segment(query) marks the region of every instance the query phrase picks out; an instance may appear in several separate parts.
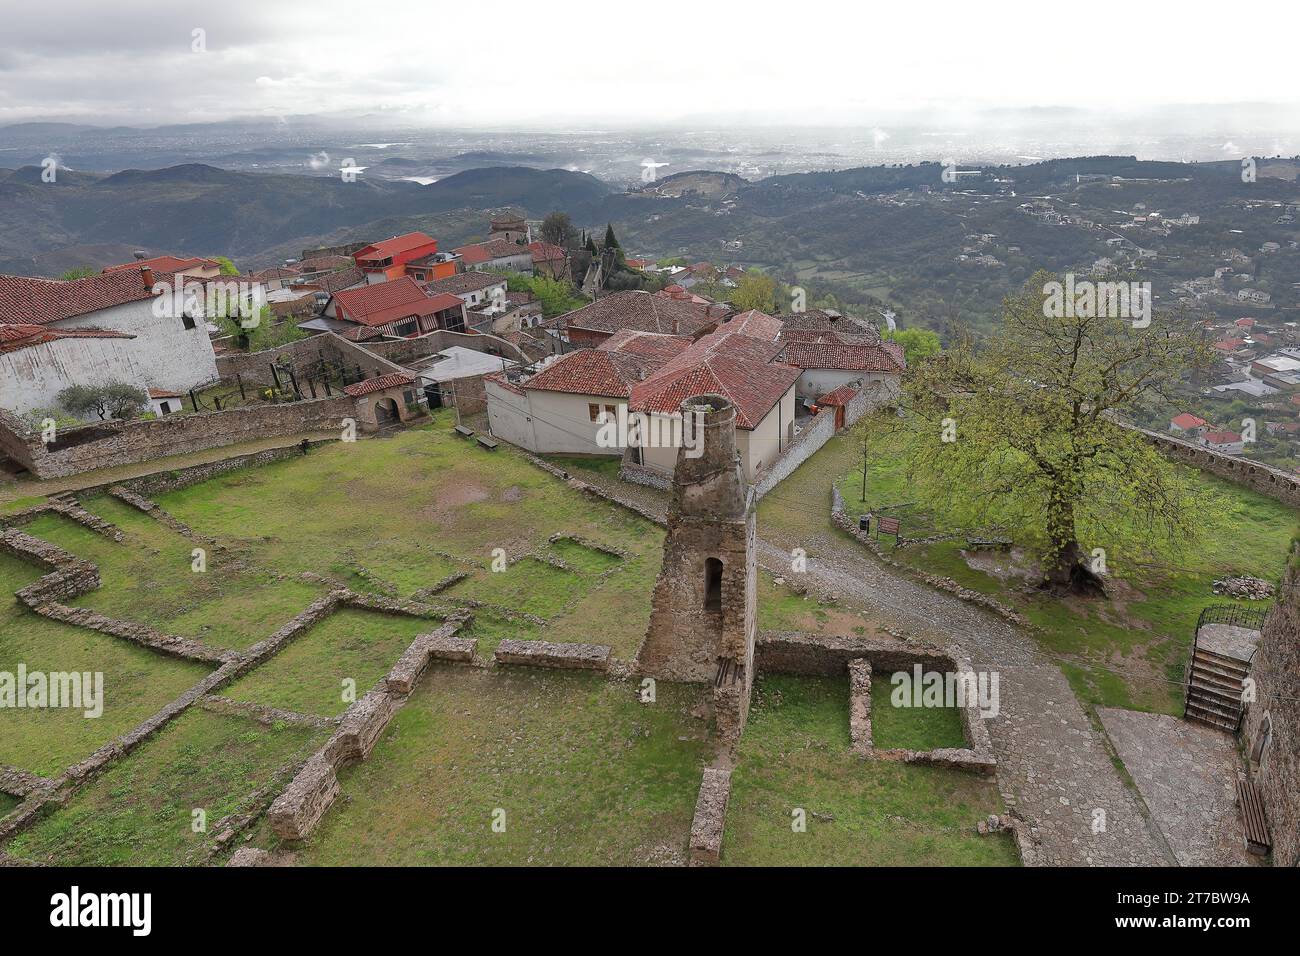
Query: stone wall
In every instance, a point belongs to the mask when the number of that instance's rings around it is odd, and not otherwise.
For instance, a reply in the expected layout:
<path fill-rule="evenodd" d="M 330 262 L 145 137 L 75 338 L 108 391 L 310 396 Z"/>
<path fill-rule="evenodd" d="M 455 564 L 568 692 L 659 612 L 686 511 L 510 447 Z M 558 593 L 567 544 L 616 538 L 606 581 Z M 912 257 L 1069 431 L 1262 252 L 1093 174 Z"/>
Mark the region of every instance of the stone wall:
<path fill-rule="evenodd" d="M 901 642 L 896 639 L 883 639 L 788 632 L 764 632 L 759 634 L 756 644 L 756 663 L 760 673 L 784 673 L 811 676 L 842 676 L 847 672 L 850 662 L 859 659 L 869 660 L 874 670 L 890 673 L 911 668 L 917 662 L 927 669 L 950 670 L 954 666 L 952 658 L 939 647 L 919 642 Z"/>
<path fill-rule="evenodd" d="M 819 411 L 811 423 L 806 424 L 796 438 L 777 458 L 770 467 L 757 476 L 754 485 L 758 498 L 762 497 L 810 458 L 835 435 L 835 410 L 829 407 Z"/>
<path fill-rule="evenodd" d="M 1141 433 L 1168 458 L 1222 478 L 1295 507 L 1300 507 L 1300 478 L 1277 468 L 1220 453 L 1171 435 L 1120 423 L 1125 427 Z"/>
<path fill-rule="evenodd" d="M 1300 587 L 1300 571 L 1295 554 L 1285 575 L 1280 600 L 1265 619 L 1250 675 L 1255 680 L 1256 700 L 1248 704 L 1242 728 L 1242 737 L 1256 783 L 1261 792 L 1272 838 L 1274 866 L 1295 866 L 1300 864 L 1300 601 L 1296 597 L 1296 588 Z"/>
<path fill-rule="evenodd" d="M 161 472 L 128 481 L 124 483 L 132 492 L 143 495 L 152 496 L 189 487 L 206 481 L 213 477 L 246 467 L 256 467 L 287 459 L 300 457 L 302 453 L 300 445 L 294 444 L 165 472 Z M 340 439 L 323 439 L 309 442 L 309 449 L 332 443 Z"/>
<path fill-rule="evenodd" d="M 193 415 L 174 415 L 152 420 L 109 422 L 61 431 L 58 441 L 47 447 L 33 431 L 11 416 L 0 413 L 0 443 L 11 457 L 40 479 L 71 476 L 95 469 L 125 465 L 271 437 L 341 429 L 342 419 L 354 416 L 355 406 L 349 396 L 272 405 L 264 405 Z"/>
<path fill-rule="evenodd" d="M 494 355 L 503 355 L 508 358 L 530 364 L 532 360 L 512 343 L 495 335 L 462 333 L 445 330 L 440 330 L 416 338 L 366 343 L 364 348 L 389 361 L 405 365 L 434 354 L 455 345 Z"/>
<path fill-rule="evenodd" d="M 364 347 L 332 333 L 327 332 L 270 349 L 249 353 L 235 352 L 225 353 L 217 358 L 217 369 L 223 379 L 233 379 L 238 374 L 245 383 L 273 384 L 274 380 L 270 366 L 274 364 L 292 367 L 301 387 L 305 389 L 307 372 L 320 360 L 341 364 L 350 370 L 360 367 L 366 378 L 370 378 L 404 371 L 402 366 L 381 353 L 379 344 Z"/>

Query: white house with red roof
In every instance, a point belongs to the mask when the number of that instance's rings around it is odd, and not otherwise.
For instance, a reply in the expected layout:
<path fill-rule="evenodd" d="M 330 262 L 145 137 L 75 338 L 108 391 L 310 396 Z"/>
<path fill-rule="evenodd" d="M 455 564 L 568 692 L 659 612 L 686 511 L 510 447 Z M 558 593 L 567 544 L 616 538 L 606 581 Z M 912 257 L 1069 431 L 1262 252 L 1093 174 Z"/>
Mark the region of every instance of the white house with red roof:
<path fill-rule="evenodd" d="M 597 440 L 602 414 L 616 415 L 620 405 L 626 406 L 634 386 L 692 344 L 689 337 L 627 330 L 611 337 L 596 348 L 583 349 L 545 361 L 534 370 L 512 370 L 484 378 L 490 427 L 494 435 L 533 452 L 544 453 L 622 456 L 622 448 L 602 447 Z"/>
<path fill-rule="evenodd" d="M 900 344 L 891 342 L 844 341 L 850 337 L 835 333 L 815 333 L 811 337 L 794 331 L 792 338 L 782 337 L 783 350 L 780 360 L 801 369 L 797 390 L 799 399 L 814 402 L 819 397 L 851 382 L 859 382 L 864 386 L 879 382 L 897 394 L 906 365 L 903 348 Z"/>
<path fill-rule="evenodd" d="M 458 247 L 453 250 L 460 257 L 463 267 L 467 270 L 476 270 L 489 269 L 529 273 L 533 271 L 533 255 L 528 245 L 501 238 L 494 238 L 487 241 Z"/>
<path fill-rule="evenodd" d="M 1243 436 L 1238 433 L 1227 430 L 1207 431 L 1200 439 L 1200 443 L 1211 450 L 1230 455 L 1241 455 L 1244 450 L 1244 443 Z"/>
<path fill-rule="evenodd" d="M 156 274 L 147 266 L 141 269 L 119 269 L 72 281 L 0 275 L 0 326 L 8 326 L 9 369 L 14 392 L 28 395 L 21 404 L 27 408 L 52 406 L 54 395 L 69 385 L 124 381 L 142 387 L 184 392 L 218 380 L 215 357 L 201 310 L 196 314 L 181 298 L 160 294 L 169 287 L 173 276 Z M 33 328 L 46 330 L 47 338 L 34 334 Z"/>
<path fill-rule="evenodd" d="M 1206 421 L 1190 413 L 1181 413 L 1170 420 L 1169 431 L 1177 435 L 1181 435 L 1191 439 L 1197 438 L 1204 433 L 1208 426 Z"/>

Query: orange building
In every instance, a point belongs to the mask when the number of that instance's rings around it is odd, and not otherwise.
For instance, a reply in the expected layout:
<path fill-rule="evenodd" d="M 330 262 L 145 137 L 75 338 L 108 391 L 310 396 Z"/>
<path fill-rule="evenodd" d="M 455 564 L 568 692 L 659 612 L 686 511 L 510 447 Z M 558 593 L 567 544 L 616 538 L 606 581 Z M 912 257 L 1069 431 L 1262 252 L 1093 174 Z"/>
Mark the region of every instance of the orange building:
<path fill-rule="evenodd" d="M 367 284 L 374 284 L 409 276 L 420 281 L 429 281 L 450 277 L 459 271 L 459 256 L 454 253 L 438 253 L 438 241 L 421 232 L 414 232 L 391 238 L 366 246 L 355 253 L 354 259 L 365 274 Z"/>

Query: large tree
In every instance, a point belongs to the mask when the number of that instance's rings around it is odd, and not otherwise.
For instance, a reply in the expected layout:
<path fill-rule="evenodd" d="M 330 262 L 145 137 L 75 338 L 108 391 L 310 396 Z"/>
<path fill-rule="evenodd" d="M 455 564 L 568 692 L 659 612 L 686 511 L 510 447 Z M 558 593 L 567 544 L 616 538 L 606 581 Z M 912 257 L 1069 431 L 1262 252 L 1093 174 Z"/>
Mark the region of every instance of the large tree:
<path fill-rule="evenodd" d="M 1144 403 L 1171 397 L 1172 389 L 1192 371 L 1210 363 L 1209 349 L 1175 317 L 1156 314 L 1147 326 L 1097 308 L 1055 309 L 1046 291 L 1056 279 L 1041 271 L 1016 295 L 1005 300 L 1003 326 L 980 350 L 965 344 L 910 369 L 904 396 L 904 429 L 910 443 L 910 479 L 917 492 L 950 527 L 1002 527 L 1040 547 L 1045 586 L 1057 591 L 1102 593 L 1102 581 L 1093 571 L 1092 548 L 1102 544 L 1111 559 L 1138 561 L 1172 553 L 1194 538 L 1206 499 L 1184 472 L 1165 459 L 1143 435 L 1116 422 Z"/>
<path fill-rule="evenodd" d="M 740 279 L 730 297 L 731 304 L 739 311 L 748 311 L 752 309 L 771 314 L 775 312 L 776 283 L 770 276 L 758 271 L 750 270 Z"/>
<path fill-rule="evenodd" d="M 558 211 L 553 211 L 544 218 L 540 230 L 541 240 L 559 246 L 567 248 L 575 232 L 569 214 Z"/>

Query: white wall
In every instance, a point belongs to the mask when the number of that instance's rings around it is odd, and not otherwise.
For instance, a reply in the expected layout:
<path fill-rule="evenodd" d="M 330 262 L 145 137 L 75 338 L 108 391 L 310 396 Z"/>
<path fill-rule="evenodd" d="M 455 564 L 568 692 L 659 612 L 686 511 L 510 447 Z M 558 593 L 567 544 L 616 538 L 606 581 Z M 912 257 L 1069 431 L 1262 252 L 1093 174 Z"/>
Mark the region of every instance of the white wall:
<path fill-rule="evenodd" d="M 796 394 L 800 400 L 805 399 L 813 401 L 842 385 L 861 380 L 865 384 L 884 381 L 897 383 L 900 379 L 899 373 L 869 372 L 832 369 L 805 369 L 796 383 Z"/>
<path fill-rule="evenodd" d="M 183 392 L 209 384 L 218 378 L 214 354 L 202 317 L 197 320 L 193 329 L 185 329 L 181 318 L 168 315 L 160 317 L 153 313 L 154 300 L 143 300 L 52 323 L 52 328 L 99 328 L 125 332 L 136 336 L 129 343 L 134 364 L 148 370 L 148 386 Z"/>
<path fill-rule="evenodd" d="M 77 338 L 58 340 L 0 355 L 0 406 L 20 415 L 35 409 L 52 409 L 58 407 L 57 394 L 70 385 L 122 381 L 144 388 L 150 386 L 151 368 L 140 362 L 133 349 L 138 340 L 124 339 Z"/>
<path fill-rule="evenodd" d="M 489 425 L 492 435 L 515 445 L 536 453 L 543 450 L 538 448 L 533 430 L 528 398 L 518 394 L 488 379 L 484 379 Z"/>

